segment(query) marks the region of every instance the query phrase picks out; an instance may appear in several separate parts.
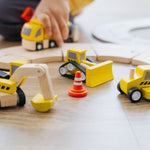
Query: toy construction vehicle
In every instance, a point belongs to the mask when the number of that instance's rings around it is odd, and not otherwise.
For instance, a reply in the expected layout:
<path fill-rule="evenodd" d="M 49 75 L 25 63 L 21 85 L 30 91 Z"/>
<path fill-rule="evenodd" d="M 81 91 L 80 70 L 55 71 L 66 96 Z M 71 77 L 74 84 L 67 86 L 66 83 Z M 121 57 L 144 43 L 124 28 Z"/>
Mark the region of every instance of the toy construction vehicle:
<path fill-rule="evenodd" d="M 12 70 L 10 72 L 14 73 L 9 77 L 11 78 L 7 79 L 0 78 L 0 101 L 1 107 L 7 107 L 19 105 L 17 106 L 22 106 L 24 105 L 26 100 L 24 92 L 21 90 L 20 86 L 24 83 L 27 76 L 37 76 L 39 80 L 40 86 L 42 92 L 42 96 L 41 94 L 37 94 L 31 101 L 32 105 L 37 111 L 44 112 L 48 111 L 53 105 L 55 101 L 56 99 L 57 101 L 57 96 L 54 96 L 53 91 L 53 90 L 49 74 L 47 65 L 43 64 L 31 64 L 25 63 L 21 66 L 20 67 L 13 65 L 18 61 L 13 62 L 11 66 Z"/>
<path fill-rule="evenodd" d="M 130 70 L 130 75 L 127 76 L 121 79 L 117 86 L 117 87 L 121 94 L 126 94 L 130 100 L 130 101 L 134 103 L 138 102 L 143 98 L 149 100 L 150 100 L 150 65 L 141 65 L 136 68 L 136 71 L 133 69 Z"/>
<path fill-rule="evenodd" d="M 74 79 L 75 72 L 78 70 L 80 70 L 82 73 L 82 78 L 83 82 L 86 82 L 86 85 L 90 87 L 93 87 L 103 83 L 109 81 L 113 79 L 112 68 L 113 61 L 106 61 L 98 64 L 98 63 L 89 57 L 86 57 L 86 50 L 77 48 L 72 48 L 67 51 L 67 55 L 65 64 L 61 65 L 59 69 L 60 74 L 65 77 L 72 79 Z"/>
<path fill-rule="evenodd" d="M 25 49 L 35 51 L 41 50 L 47 48 L 52 48 L 57 46 L 56 42 L 54 41 L 53 37 L 46 34 L 42 25 L 40 21 L 35 19 L 34 19 L 29 22 L 25 23 L 22 29 L 21 33 L 22 41 L 22 45 Z M 68 22 L 69 34 L 69 36 L 66 42 L 75 42 L 79 40 L 79 33 L 78 26 L 75 25 Z"/>

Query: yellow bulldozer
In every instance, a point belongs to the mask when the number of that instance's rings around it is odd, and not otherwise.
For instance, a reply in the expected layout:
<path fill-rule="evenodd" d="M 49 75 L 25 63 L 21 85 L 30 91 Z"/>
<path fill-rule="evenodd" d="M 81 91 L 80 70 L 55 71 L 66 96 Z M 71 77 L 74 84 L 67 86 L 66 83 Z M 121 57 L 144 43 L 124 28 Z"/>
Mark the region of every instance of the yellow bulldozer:
<path fill-rule="evenodd" d="M 111 61 L 107 61 L 100 63 L 98 63 L 89 57 L 86 57 L 86 50 L 78 48 L 72 48 L 67 51 L 67 55 L 66 60 L 64 64 L 60 66 L 59 71 L 61 75 L 70 79 L 74 79 L 75 73 L 77 70 L 81 71 L 82 77 L 82 81 L 86 83 L 86 85 L 90 87 L 94 87 L 100 84 L 104 83 L 113 79 L 112 66 L 113 62 Z"/>

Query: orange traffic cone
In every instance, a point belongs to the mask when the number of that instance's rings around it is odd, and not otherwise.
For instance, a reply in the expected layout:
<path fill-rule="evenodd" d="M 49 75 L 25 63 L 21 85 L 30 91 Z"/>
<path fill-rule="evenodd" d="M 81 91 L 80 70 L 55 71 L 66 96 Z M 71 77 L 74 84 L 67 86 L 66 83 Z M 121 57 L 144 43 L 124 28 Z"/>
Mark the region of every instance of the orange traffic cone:
<path fill-rule="evenodd" d="M 77 71 L 75 75 L 73 87 L 68 90 L 68 95 L 72 96 L 73 97 L 83 97 L 87 95 L 88 91 L 84 88 L 82 84 L 81 73 L 80 71 Z"/>

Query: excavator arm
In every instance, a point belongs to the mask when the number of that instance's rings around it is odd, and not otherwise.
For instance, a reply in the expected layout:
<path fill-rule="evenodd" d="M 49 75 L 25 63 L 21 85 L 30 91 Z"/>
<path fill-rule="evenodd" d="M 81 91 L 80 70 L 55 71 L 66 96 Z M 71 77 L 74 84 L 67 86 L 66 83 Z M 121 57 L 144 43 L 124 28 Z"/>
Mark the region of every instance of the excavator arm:
<path fill-rule="evenodd" d="M 37 111 L 44 112 L 48 111 L 53 105 L 55 101 L 56 99 L 57 101 L 57 96 L 54 95 L 53 89 L 47 65 L 43 64 L 25 64 L 16 69 L 16 70 L 10 78 L 9 80 L 13 81 L 17 83 L 17 87 L 20 86 L 24 78 L 24 77 L 29 76 L 34 76 L 38 77 L 39 82 L 42 93 L 42 96 L 41 94 L 37 94 L 31 101 L 31 102 L 33 106 Z"/>

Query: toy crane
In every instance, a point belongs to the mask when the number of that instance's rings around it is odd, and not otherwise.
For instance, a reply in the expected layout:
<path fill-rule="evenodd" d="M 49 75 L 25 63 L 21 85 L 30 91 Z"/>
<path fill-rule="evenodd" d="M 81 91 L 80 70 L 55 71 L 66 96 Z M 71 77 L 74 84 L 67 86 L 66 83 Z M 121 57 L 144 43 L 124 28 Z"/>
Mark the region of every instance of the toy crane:
<path fill-rule="evenodd" d="M 46 64 L 25 64 L 17 68 L 10 78 L 11 79 L 0 79 L 0 97 L 2 97 L 1 100 L 1 107 L 6 107 L 15 106 L 18 104 L 19 106 L 23 106 L 25 103 L 25 96 L 23 92 L 20 88 L 20 85 L 22 85 L 26 76 L 34 76 L 38 77 L 39 82 L 42 93 L 43 94 L 35 94 L 37 95 L 33 97 L 31 101 L 32 105 L 37 111 L 44 112 L 48 111 L 54 104 L 55 100 L 57 100 L 57 96 L 52 93 L 54 93 L 53 90 L 51 81 L 50 76 L 48 70 L 48 68 Z"/>

